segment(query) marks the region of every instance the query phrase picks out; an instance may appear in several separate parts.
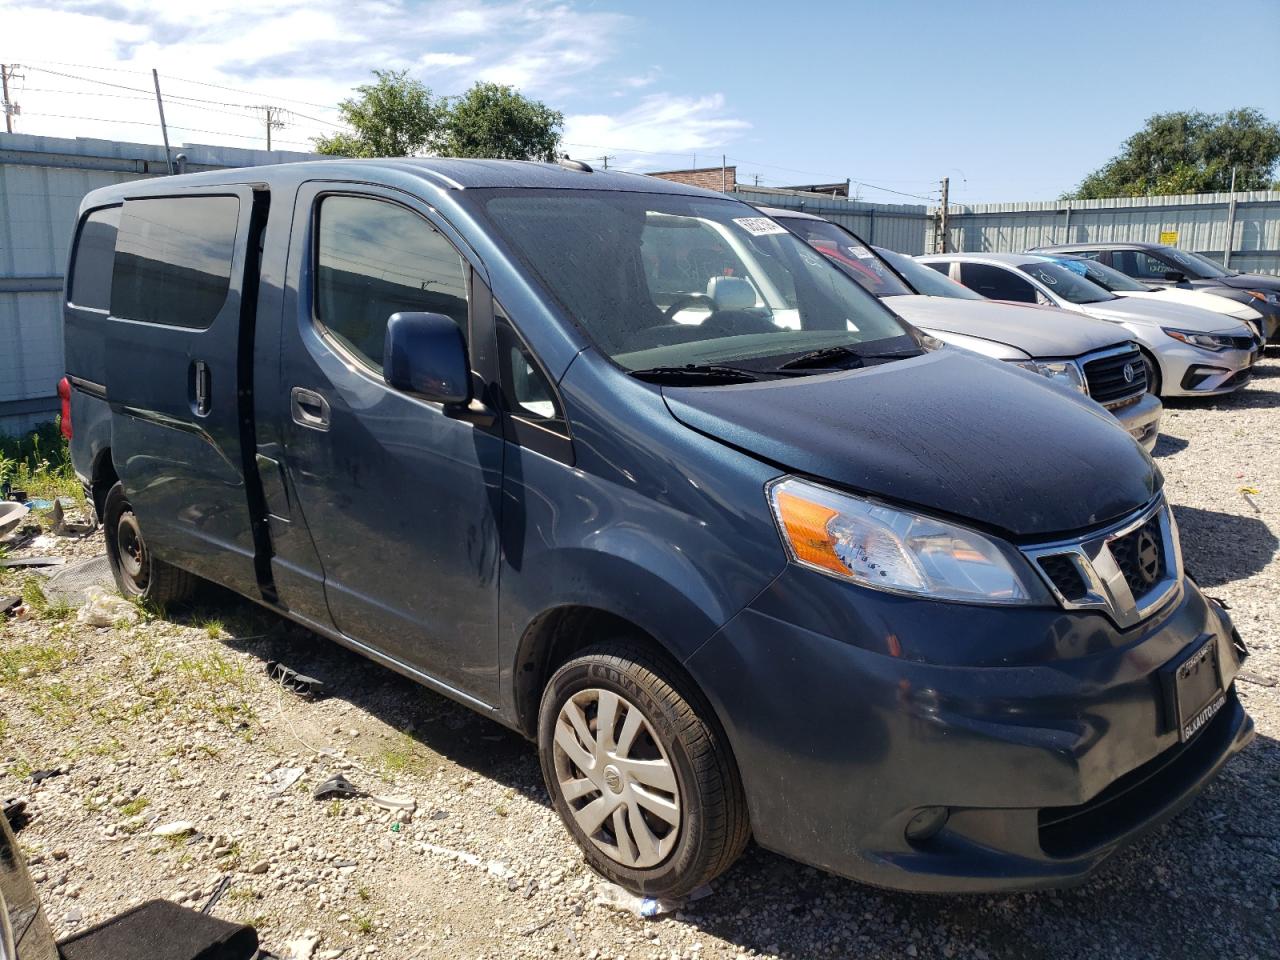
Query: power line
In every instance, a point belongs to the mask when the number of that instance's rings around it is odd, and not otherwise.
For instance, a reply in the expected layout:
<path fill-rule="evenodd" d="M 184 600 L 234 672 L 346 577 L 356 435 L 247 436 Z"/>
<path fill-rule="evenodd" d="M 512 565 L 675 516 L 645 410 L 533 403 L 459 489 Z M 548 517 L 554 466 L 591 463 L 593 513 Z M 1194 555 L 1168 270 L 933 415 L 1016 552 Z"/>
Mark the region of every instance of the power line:
<path fill-rule="evenodd" d="M 23 115 L 48 118 L 63 119 L 115 124 L 140 125 L 155 128 L 161 127 L 159 123 L 145 121 L 125 120 L 34 112 L 27 111 Z M 261 134 L 238 134 L 220 130 L 214 130 L 198 128 L 190 128 L 180 125 L 170 124 L 171 128 L 190 133 L 202 133 L 253 140 L 262 140 Z M 299 146 L 310 147 L 313 145 L 301 142 L 281 140 L 277 142 Z"/>

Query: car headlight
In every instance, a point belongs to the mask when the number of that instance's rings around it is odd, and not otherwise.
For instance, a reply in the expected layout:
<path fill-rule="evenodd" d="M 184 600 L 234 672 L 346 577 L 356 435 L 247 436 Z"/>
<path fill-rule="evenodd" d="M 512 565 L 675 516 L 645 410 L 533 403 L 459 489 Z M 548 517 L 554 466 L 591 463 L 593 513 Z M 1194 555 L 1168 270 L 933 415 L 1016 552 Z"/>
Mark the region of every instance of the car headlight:
<path fill-rule="evenodd" d="M 772 509 L 791 559 L 798 564 L 872 589 L 942 599 L 994 604 L 1032 604 L 1032 594 L 996 542 L 975 531 L 790 477 L 771 484 L 768 491 Z"/>
<path fill-rule="evenodd" d="M 1070 360 L 1056 361 L 1025 360 L 1027 361 L 1013 361 L 1017 366 L 1045 377 L 1058 384 L 1072 388 L 1082 393 L 1087 393 L 1087 388 L 1079 365 Z"/>
<path fill-rule="evenodd" d="M 1214 352 L 1219 352 L 1233 347 L 1233 338 L 1229 336 L 1205 333 L 1174 328 L 1162 328 L 1164 333 L 1172 338 L 1191 345 Z"/>

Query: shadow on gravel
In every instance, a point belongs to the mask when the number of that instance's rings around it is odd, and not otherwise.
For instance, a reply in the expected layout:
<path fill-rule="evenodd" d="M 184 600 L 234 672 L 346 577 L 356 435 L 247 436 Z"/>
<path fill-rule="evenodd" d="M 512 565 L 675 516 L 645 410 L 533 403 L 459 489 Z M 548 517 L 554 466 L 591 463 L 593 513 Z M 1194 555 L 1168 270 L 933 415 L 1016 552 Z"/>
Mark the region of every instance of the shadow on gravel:
<path fill-rule="evenodd" d="M 1152 453 L 1153 458 L 1166 457 L 1180 452 L 1189 446 L 1189 441 L 1179 437 L 1172 436 L 1168 434 L 1160 434 Z"/>
<path fill-rule="evenodd" d="M 1280 542 L 1265 522 L 1258 518 L 1241 516 L 1175 504 L 1173 510 L 1178 526 L 1183 554 L 1193 579 L 1203 587 L 1213 587 L 1249 577 L 1264 569 L 1275 554 Z"/>

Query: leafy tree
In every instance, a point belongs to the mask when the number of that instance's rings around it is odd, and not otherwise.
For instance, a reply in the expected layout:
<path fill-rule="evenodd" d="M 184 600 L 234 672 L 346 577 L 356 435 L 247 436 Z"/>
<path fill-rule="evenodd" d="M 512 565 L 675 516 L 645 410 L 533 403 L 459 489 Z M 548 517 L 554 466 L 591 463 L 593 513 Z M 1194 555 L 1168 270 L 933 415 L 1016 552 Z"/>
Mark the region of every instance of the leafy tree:
<path fill-rule="evenodd" d="M 1083 199 L 1227 191 L 1230 187 L 1232 166 L 1236 168 L 1236 190 L 1269 189 L 1280 155 L 1280 124 L 1268 121 L 1260 111 L 1245 108 L 1218 114 L 1181 111 L 1149 117 L 1145 127 L 1125 141 L 1121 153 L 1084 179 L 1075 192 L 1065 197 Z"/>
<path fill-rule="evenodd" d="M 324 154 L 351 157 L 396 157 L 413 156 L 431 148 L 439 139 L 448 111 L 448 99 L 435 97 L 422 83 L 408 77 L 407 71 L 373 70 L 377 82 L 356 87 L 357 97 L 344 100 L 338 105 L 342 119 L 353 131 L 314 138 L 315 151 Z"/>
<path fill-rule="evenodd" d="M 557 154 L 563 115 L 539 101 L 527 98 L 511 87 L 490 83 L 476 83 L 464 96 L 453 98 L 437 97 L 421 83 L 408 77 L 407 71 L 374 71 L 377 82 L 356 88 L 357 97 L 340 102 L 340 115 L 351 130 L 313 139 L 318 153 L 351 157 L 388 157 L 439 154 L 463 157 L 552 160 Z"/>
<path fill-rule="evenodd" d="M 541 102 L 527 98 L 511 87 L 494 83 L 478 82 L 465 94 L 451 103 L 440 148 L 442 154 L 450 156 L 507 159 L 554 160 L 558 152 L 563 115 Z"/>

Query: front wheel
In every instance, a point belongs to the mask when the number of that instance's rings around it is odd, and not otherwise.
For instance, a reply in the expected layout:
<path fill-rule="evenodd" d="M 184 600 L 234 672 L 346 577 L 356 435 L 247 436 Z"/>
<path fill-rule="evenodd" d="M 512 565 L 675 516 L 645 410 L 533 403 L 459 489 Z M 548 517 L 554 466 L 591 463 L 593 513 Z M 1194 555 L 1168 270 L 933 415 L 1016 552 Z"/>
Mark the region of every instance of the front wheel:
<path fill-rule="evenodd" d="M 126 598 L 147 600 L 161 605 L 186 600 L 194 590 L 196 579 L 189 573 L 155 558 L 148 547 L 136 515 L 122 484 L 118 482 L 111 487 L 104 501 L 103 524 L 109 561 L 118 588 Z"/>
<path fill-rule="evenodd" d="M 689 893 L 726 870 L 740 854 L 750 836 L 745 797 L 728 745 L 702 696 L 644 649 L 621 641 L 590 648 L 557 670 L 544 691 L 539 714 L 539 745 L 544 778 L 556 809 L 590 864 L 601 875 L 635 893 L 655 897 L 679 897 Z"/>
<path fill-rule="evenodd" d="M 1158 365 L 1152 356 L 1143 351 L 1142 359 L 1147 381 L 1147 392 L 1159 397 L 1161 394 L 1162 384 L 1161 377 Z"/>

